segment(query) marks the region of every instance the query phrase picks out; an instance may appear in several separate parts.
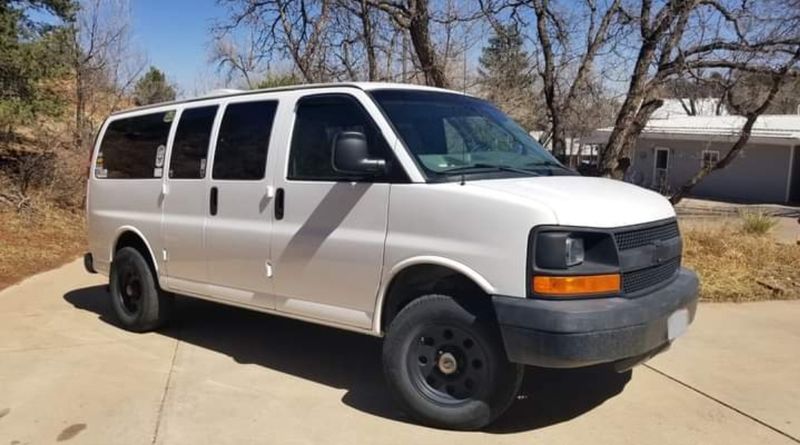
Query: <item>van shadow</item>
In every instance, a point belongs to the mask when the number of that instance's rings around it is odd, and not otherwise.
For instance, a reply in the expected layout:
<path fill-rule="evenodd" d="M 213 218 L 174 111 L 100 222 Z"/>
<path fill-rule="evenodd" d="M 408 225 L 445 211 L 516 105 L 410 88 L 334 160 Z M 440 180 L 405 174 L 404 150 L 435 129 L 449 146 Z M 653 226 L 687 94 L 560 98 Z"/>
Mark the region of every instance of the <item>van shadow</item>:
<path fill-rule="evenodd" d="M 344 404 L 368 414 L 403 422 L 414 423 L 391 398 L 384 382 L 381 367 L 381 339 L 191 298 L 177 297 L 173 323 L 159 333 L 164 335 L 229 356 L 238 363 L 258 365 L 335 388 L 348 390 L 341 400 Z M 534 430 L 570 420 L 596 408 L 608 399 L 620 393 L 631 377 L 631 372 L 619 374 L 603 366 L 576 370 L 551 370 L 528 367 L 519 397 L 507 412 L 485 431 L 492 433 L 503 434 Z M 62 297 L 76 308 L 96 313 L 101 321 L 117 326 L 105 286 L 93 286 L 68 292 Z"/>

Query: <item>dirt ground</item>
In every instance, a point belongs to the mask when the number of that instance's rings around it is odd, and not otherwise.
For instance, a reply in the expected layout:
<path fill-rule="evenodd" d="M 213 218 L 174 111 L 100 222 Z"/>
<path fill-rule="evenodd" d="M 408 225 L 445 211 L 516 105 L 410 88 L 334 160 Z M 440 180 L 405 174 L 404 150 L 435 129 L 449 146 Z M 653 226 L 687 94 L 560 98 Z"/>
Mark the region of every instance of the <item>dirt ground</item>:
<path fill-rule="evenodd" d="M 51 269 L 72 260 L 86 251 L 86 242 L 85 225 L 82 211 L 71 211 L 54 208 L 43 207 L 34 213 L 20 213 L 9 210 L 0 210 L 0 290 L 8 286 L 36 273 Z"/>

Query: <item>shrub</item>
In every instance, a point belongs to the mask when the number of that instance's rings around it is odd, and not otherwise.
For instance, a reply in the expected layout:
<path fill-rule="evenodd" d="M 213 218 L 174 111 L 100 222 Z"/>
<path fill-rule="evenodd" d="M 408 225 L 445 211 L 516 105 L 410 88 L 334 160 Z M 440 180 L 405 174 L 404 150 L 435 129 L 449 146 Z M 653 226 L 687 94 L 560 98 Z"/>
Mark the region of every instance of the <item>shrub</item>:
<path fill-rule="evenodd" d="M 741 228 L 744 233 L 758 235 L 763 235 L 767 233 L 778 223 L 777 219 L 769 215 L 763 211 L 741 211 L 740 216 L 742 220 L 742 224 Z"/>

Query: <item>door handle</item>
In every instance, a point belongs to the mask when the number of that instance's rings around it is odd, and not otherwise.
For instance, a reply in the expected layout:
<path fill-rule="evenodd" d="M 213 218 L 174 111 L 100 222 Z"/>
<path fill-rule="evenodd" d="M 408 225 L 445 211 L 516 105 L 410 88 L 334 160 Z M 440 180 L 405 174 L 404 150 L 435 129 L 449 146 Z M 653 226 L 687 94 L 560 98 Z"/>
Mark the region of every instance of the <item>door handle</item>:
<path fill-rule="evenodd" d="M 284 213 L 284 209 L 285 193 L 283 188 L 278 188 L 276 191 L 274 206 L 274 215 L 276 220 L 280 220 L 283 219 Z"/>
<path fill-rule="evenodd" d="M 213 216 L 217 214 L 218 206 L 218 190 L 215 186 L 210 189 L 210 195 L 209 210 L 211 215 Z"/>

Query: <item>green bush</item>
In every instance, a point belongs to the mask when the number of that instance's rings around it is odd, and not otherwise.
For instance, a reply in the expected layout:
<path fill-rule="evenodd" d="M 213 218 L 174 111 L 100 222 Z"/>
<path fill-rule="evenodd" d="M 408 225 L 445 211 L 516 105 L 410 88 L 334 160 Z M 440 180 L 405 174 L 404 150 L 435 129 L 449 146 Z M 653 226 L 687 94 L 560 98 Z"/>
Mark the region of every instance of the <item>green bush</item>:
<path fill-rule="evenodd" d="M 743 211 L 739 213 L 742 220 L 742 231 L 749 234 L 762 235 L 767 233 L 778 223 L 777 219 L 769 215 L 763 211 Z"/>

